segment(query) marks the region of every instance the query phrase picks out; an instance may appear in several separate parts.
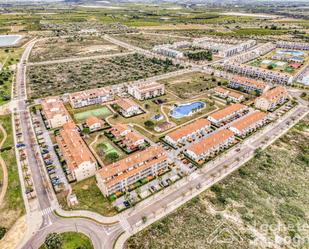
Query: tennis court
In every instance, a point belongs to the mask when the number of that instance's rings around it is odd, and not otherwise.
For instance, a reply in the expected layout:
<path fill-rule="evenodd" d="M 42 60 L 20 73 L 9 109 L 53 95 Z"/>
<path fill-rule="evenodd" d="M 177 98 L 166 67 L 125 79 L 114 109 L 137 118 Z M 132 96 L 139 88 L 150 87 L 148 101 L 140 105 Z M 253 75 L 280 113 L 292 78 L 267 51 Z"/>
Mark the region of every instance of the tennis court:
<path fill-rule="evenodd" d="M 83 112 L 74 114 L 74 117 L 78 122 L 83 121 L 89 117 L 92 116 L 100 117 L 101 118 L 105 118 L 110 115 L 111 115 L 111 111 L 106 107 L 103 107 L 99 108 Z"/>

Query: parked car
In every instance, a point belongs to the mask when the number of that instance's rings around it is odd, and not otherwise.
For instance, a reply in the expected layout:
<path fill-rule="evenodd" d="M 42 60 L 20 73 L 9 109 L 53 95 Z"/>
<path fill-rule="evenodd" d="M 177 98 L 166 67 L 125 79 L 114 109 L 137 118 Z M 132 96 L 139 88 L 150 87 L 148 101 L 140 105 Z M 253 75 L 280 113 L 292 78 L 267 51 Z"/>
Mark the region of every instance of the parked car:
<path fill-rule="evenodd" d="M 20 148 L 25 147 L 25 144 L 21 143 L 15 145 L 17 146 L 15 147 Z"/>
<path fill-rule="evenodd" d="M 129 207 L 130 205 L 128 201 L 124 201 L 123 204 L 126 206 L 124 207 Z"/>

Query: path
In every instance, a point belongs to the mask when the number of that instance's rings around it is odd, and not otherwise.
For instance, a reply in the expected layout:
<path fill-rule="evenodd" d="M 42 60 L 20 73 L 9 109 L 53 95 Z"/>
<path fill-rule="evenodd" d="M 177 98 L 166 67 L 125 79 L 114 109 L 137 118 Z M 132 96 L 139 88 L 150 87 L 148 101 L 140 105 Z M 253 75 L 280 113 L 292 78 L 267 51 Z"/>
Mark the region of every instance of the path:
<path fill-rule="evenodd" d="M 61 63 L 78 62 L 87 60 L 91 60 L 108 58 L 112 58 L 118 56 L 124 56 L 129 55 L 135 53 L 133 52 L 128 52 L 124 53 L 120 53 L 110 54 L 106 55 L 106 54 L 101 55 L 97 55 L 85 57 L 68 58 L 56 60 L 43 61 L 41 62 L 36 62 L 28 63 L 28 66 L 33 66 L 48 65 Z"/>
<path fill-rule="evenodd" d="M 0 163 L 2 168 L 3 176 L 3 181 L 0 196 L 0 207 L 3 203 L 3 202 L 6 192 L 8 185 L 8 174 L 6 165 L 3 159 L 0 154 Z M 0 125 L 0 129 L 4 136 L 0 144 L 0 148 L 2 148 L 3 145 L 7 138 L 7 134 L 5 130 L 1 124 Z"/>
<path fill-rule="evenodd" d="M 105 165 L 101 159 L 97 154 L 95 150 L 92 146 L 96 143 L 99 137 L 100 135 L 101 137 L 101 133 L 97 135 L 96 135 L 95 139 L 89 144 L 89 146 L 92 152 L 96 158 L 99 162 L 102 167 L 105 166 Z"/>

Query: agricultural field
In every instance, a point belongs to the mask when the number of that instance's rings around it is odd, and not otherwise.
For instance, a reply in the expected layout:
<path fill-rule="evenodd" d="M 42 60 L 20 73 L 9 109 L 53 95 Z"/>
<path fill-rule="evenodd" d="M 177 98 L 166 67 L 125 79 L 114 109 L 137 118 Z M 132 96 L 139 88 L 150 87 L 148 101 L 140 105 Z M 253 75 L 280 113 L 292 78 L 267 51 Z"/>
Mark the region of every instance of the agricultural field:
<path fill-rule="evenodd" d="M 31 98 L 38 98 L 51 95 L 58 95 L 63 93 L 79 91 L 87 89 L 99 87 L 136 80 L 177 70 L 179 67 L 175 66 L 169 61 L 164 61 L 152 58 L 148 58 L 142 55 L 136 54 L 131 54 L 133 55 L 122 56 L 106 59 L 89 60 L 81 62 L 75 62 L 60 64 L 33 66 L 29 68 L 27 76 L 29 84 L 28 87 L 28 92 Z"/>
<path fill-rule="evenodd" d="M 191 39 L 189 38 L 178 37 L 165 35 L 164 34 L 160 35 L 153 33 L 139 33 L 137 34 L 125 34 L 114 36 L 118 39 L 131 44 L 135 46 L 140 47 L 146 49 L 152 49 L 155 45 L 170 44 L 175 42 L 184 41 L 188 41 Z"/>
<path fill-rule="evenodd" d="M 0 122 L 7 134 L 7 138 L 1 147 L 4 149 L 1 153 L 1 156 L 6 164 L 7 169 L 8 173 L 8 186 L 6 194 L 4 198 L 3 205 L 0 206 L 0 211 L 1 223 L 0 227 L 5 227 L 8 231 L 13 225 L 25 212 L 21 190 L 16 162 L 14 146 L 13 135 L 11 123 L 11 115 L 0 116 Z M 0 138 L 3 138 L 3 134 L 1 134 Z"/>
<path fill-rule="evenodd" d="M 219 85 L 224 85 L 227 81 L 223 79 L 218 78 L 199 72 L 192 73 L 183 74 L 183 75 L 162 80 L 159 82 L 165 84 L 166 90 L 172 92 L 182 99 L 189 99 L 197 95 L 205 94 L 208 90 L 215 87 Z"/>
<path fill-rule="evenodd" d="M 68 210 L 87 210 L 91 211 L 96 212 L 105 216 L 112 216 L 118 213 L 114 209 L 110 203 L 103 195 L 97 186 L 96 183 L 95 177 L 91 177 L 82 181 L 73 183 L 71 185 L 73 194 L 76 194 L 78 202 L 78 204 L 68 208 L 65 195 L 66 194 L 62 193 L 58 194 L 58 200 L 63 209 Z"/>
<path fill-rule="evenodd" d="M 125 49 L 111 43 L 107 41 L 102 38 L 95 37 L 69 36 L 70 37 L 62 38 L 56 37 L 52 38 L 48 38 L 44 40 L 37 42 L 32 51 L 30 57 L 30 62 L 36 62 L 54 60 L 66 58 L 79 57 L 85 57 L 102 54 L 109 54 L 118 53 L 126 51 Z"/>
<path fill-rule="evenodd" d="M 227 244 L 221 244 L 219 240 L 232 241 L 234 248 L 276 248 L 304 248 L 308 247 L 308 226 L 309 222 L 308 215 L 309 206 L 307 201 L 309 197 L 307 190 L 309 186 L 308 180 L 309 174 L 308 168 L 309 142 L 309 116 L 307 116 L 282 137 L 264 151 L 257 150 L 254 158 L 247 163 L 240 169 L 206 191 L 165 218 L 160 220 L 129 239 L 126 244 L 126 249 L 159 248 L 229 248 Z M 301 244 L 275 244 L 275 237 L 280 238 L 289 243 L 293 239 L 294 243 Z M 218 235 L 218 240 L 212 239 Z"/>

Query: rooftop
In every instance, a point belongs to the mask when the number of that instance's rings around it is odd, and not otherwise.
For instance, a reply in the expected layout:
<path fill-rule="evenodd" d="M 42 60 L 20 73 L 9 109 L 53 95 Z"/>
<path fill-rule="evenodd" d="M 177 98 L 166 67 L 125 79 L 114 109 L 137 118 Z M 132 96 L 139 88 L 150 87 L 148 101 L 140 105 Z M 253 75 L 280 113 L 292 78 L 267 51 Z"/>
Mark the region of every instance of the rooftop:
<path fill-rule="evenodd" d="M 214 114 L 208 115 L 211 117 L 216 120 L 219 120 L 233 113 L 247 108 L 248 107 L 242 104 L 236 103 L 237 104 L 233 104 L 226 107 L 225 108 L 213 113 Z"/>
<path fill-rule="evenodd" d="M 267 114 L 259 111 L 256 111 L 248 115 L 243 118 L 236 121 L 231 124 L 231 127 L 233 127 L 240 131 L 241 131 L 249 127 L 250 127 L 257 122 L 263 119 L 267 116 Z"/>

